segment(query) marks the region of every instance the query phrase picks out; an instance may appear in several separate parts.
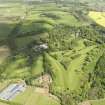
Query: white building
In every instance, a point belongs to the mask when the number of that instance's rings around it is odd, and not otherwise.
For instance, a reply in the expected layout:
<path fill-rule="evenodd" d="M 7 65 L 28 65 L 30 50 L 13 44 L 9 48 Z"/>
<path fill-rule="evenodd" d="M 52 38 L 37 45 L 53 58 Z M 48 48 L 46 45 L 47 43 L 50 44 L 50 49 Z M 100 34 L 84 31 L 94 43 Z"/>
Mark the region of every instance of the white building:
<path fill-rule="evenodd" d="M 20 83 L 22 84 L 16 83 L 14 84 L 12 84 L 10 85 L 1 92 L 0 93 L 0 99 L 3 100 L 11 100 L 15 97 L 20 93 L 25 91 L 26 87 L 27 86 L 23 83 L 24 84 Z"/>
<path fill-rule="evenodd" d="M 40 48 L 47 49 L 48 49 L 48 45 L 46 44 L 42 44 L 41 43 Z"/>

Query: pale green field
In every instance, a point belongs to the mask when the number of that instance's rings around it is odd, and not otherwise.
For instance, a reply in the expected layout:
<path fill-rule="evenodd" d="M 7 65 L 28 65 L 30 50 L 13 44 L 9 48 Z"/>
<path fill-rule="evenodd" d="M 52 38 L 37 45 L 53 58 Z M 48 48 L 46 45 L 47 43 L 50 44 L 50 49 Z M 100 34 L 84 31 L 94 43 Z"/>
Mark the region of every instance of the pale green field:
<path fill-rule="evenodd" d="M 93 105 L 105 105 L 105 99 L 101 99 L 99 100 L 93 100 L 89 102 Z"/>
<path fill-rule="evenodd" d="M 13 100 L 15 102 L 21 103 L 23 105 L 36 105 L 34 104 L 41 105 L 46 105 L 47 102 L 47 105 L 60 105 L 59 101 L 57 101 L 48 96 L 48 95 L 35 92 L 35 88 L 33 87 L 29 87 L 25 90 L 26 91 L 22 93 Z"/>
<path fill-rule="evenodd" d="M 0 102 L 0 105 L 10 105 L 5 103 L 4 103 Z"/>

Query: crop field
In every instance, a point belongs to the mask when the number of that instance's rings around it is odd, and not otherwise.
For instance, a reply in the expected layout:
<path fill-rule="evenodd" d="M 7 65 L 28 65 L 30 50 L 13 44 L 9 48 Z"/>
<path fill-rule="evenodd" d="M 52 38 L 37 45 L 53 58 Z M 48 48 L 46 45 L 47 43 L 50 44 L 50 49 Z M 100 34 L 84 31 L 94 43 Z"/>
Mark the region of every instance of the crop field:
<path fill-rule="evenodd" d="M 104 27 L 105 27 L 105 12 L 101 12 L 91 11 L 89 12 L 89 16 L 92 20 L 93 18 L 93 22 L 94 21 L 98 24 Z"/>

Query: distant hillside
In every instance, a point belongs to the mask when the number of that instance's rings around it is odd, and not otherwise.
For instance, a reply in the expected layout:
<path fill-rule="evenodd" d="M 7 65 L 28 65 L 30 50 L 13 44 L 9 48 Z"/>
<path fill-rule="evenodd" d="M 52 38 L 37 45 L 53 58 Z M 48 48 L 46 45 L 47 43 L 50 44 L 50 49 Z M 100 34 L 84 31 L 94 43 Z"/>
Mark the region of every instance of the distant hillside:
<path fill-rule="evenodd" d="M 10 3 L 14 2 L 12 3 L 21 2 L 24 0 L 0 0 L 0 3 L 12 2 Z"/>

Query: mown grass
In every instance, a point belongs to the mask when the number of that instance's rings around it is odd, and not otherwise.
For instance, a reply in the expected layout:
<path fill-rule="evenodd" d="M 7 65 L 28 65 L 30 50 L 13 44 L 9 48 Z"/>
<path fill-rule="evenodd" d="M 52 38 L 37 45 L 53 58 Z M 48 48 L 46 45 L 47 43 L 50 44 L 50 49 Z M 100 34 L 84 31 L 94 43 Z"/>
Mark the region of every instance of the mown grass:
<path fill-rule="evenodd" d="M 64 89 L 65 87 L 65 83 L 64 85 L 65 81 L 64 83 L 65 79 L 65 76 L 64 78 L 65 74 L 65 70 L 63 66 L 56 60 L 50 56 L 50 55 L 46 53 L 45 56 L 45 62 L 46 60 L 48 67 L 49 65 L 51 66 L 47 69 L 51 70 L 48 72 L 52 72 L 53 78 L 53 85 L 59 89 L 60 88 Z"/>
<path fill-rule="evenodd" d="M 39 56 L 36 61 L 36 59 L 33 60 L 32 70 L 31 71 L 33 77 L 37 76 L 38 75 L 42 75 L 40 74 L 44 73 L 44 66 L 43 62 L 44 64 L 43 60 L 43 56 Z"/>

